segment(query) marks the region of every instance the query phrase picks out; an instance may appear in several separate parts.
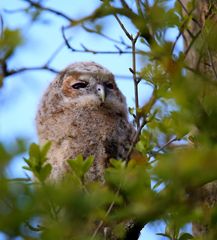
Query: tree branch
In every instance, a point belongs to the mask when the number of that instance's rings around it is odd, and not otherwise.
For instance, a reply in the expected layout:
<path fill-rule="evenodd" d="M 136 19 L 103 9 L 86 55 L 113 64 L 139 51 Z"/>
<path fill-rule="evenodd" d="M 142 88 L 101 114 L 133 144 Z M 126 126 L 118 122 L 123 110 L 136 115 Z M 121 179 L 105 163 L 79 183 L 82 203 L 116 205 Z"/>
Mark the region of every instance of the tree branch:
<path fill-rule="evenodd" d="M 178 0 L 178 1 L 185 13 L 189 16 L 188 10 L 187 9 L 184 4 L 183 4 L 181 0 Z"/>
<path fill-rule="evenodd" d="M 32 182 L 32 179 L 28 177 L 29 178 L 12 178 L 6 179 L 7 181 L 12 182 Z"/>
<path fill-rule="evenodd" d="M 120 0 L 123 7 L 128 9 L 132 11 L 132 10 L 126 2 L 125 0 Z"/>
<path fill-rule="evenodd" d="M 176 137 L 175 137 L 171 139 L 157 150 L 158 151 L 153 151 L 149 153 L 151 155 L 149 156 L 154 156 L 162 151 L 172 143 L 176 141 L 181 140 Z M 150 164 L 154 163 L 156 160 L 155 158 L 154 160 L 150 162 Z"/>
<path fill-rule="evenodd" d="M 185 13 L 189 16 L 191 15 L 194 10 L 193 8 L 189 13 L 187 9 L 181 0 L 178 0 L 178 1 Z M 198 20 L 193 17 L 192 18 L 192 22 L 193 20 L 200 28 L 201 26 L 201 24 L 197 21 Z"/>
<path fill-rule="evenodd" d="M 103 226 L 104 222 L 102 219 L 97 226 L 97 227 L 91 237 L 91 240 L 92 240 L 94 239 L 101 228 Z M 114 200 L 110 205 L 106 212 L 105 217 L 107 217 L 110 213 L 114 206 L 115 202 Z M 121 184 L 116 192 L 115 196 L 119 196 L 118 195 L 120 191 L 120 188 Z"/>
<path fill-rule="evenodd" d="M 131 35 L 125 27 L 124 25 L 116 14 L 114 14 L 114 15 L 120 26 L 123 31 L 128 38 L 131 42 L 132 46 L 132 70 L 131 68 L 129 69 L 133 75 L 134 87 L 135 104 L 136 116 L 135 121 L 138 129 L 140 127 L 140 123 L 138 114 L 137 112 L 139 107 L 138 90 L 138 83 L 139 83 L 137 79 L 136 72 L 136 53 L 137 55 L 136 48 L 136 43 L 140 35 L 140 34 L 138 31 L 137 33 L 135 37 L 135 38 Z"/>
<path fill-rule="evenodd" d="M 181 36 L 182 36 L 185 29 L 186 25 L 188 21 L 188 20 L 189 19 L 185 20 L 183 24 L 180 26 L 179 33 L 176 38 L 171 49 L 171 55 L 172 55 L 178 41 Z"/>
<path fill-rule="evenodd" d="M 155 153 L 155 154 L 158 153 L 163 150 L 167 147 L 172 143 L 175 141 L 180 140 L 176 137 L 173 137 L 175 138 L 170 139 L 167 143 L 160 147 Z"/>
<path fill-rule="evenodd" d="M 190 50 L 197 39 L 201 33 L 201 30 L 199 30 L 192 40 L 184 53 L 185 58 L 186 58 Z"/>
<path fill-rule="evenodd" d="M 148 123 L 147 119 L 143 118 L 143 120 L 141 124 L 137 130 L 135 134 L 131 145 L 128 151 L 126 158 L 126 163 L 127 165 L 130 160 L 130 157 L 135 146 L 137 142 L 142 130 L 147 123 Z"/>
<path fill-rule="evenodd" d="M 58 71 L 57 70 L 47 66 L 43 65 L 44 66 L 34 67 L 26 67 L 14 70 L 5 71 L 7 72 L 4 75 L 5 77 L 20 73 L 25 71 L 36 70 L 47 70 L 54 73 L 58 73 Z"/>
<path fill-rule="evenodd" d="M 30 67 L 22 68 L 15 70 L 10 70 L 6 72 L 6 75 L 4 75 L 5 77 L 20 73 L 22 72 L 29 71 L 47 70 L 56 74 L 58 74 L 60 71 L 59 70 L 48 67 L 47 68 L 45 64 L 44 66 L 34 67 Z M 115 77 L 120 79 L 131 80 L 132 78 L 131 76 L 123 75 L 115 74 Z"/>
<path fill-rule="evenodd" d="M 127 30 L 124 25 L 121 21 L 117 15 L 118 14 L 114 14 L 114 16 L 119 24 L 121 28 L 124 32 L 125 34 L 129 39 L 130 40 L 132 41 L 132 36 Z"/>
<path fill-rule="evenodd" d="M 118 51 L 101 51 L 93 50 L 88 48 L 82 44 L 81 45 L 83 49 L 76 49 L 71 46 L 68 39 L 67 38 L 65 34 L 65 31 L 66 27 L 62 27 L 61 30 L 63 38 L 67 47 L 73 52 L 83 53 L 100 54 L 121 54 L 119 55 L 124 54 L 131 54 L 134 52 L 130 51 L 123 50 L 119 48 L 118 47 Z M 136 53 L 143 53 L 140 51 L 136 51 Z"/>
<path fill-rule="evenodd" d="M 132 36 L 132 52 L 133 50 L 132 57 L 132 68 L 134 87 L 135 104 L 135 106 L 136 116 L 135 121 L 138 129 L 140 127 L 140 123 L 138 113 L 139 104 L 138 87 L 139 82 L 138 82 L 136 74 L 137 73 L 136 66 L 136 43 L 138 39 L 138 38 L 140 35 L 139 31 L 134 38 Z"/>
<path fill-rule="evenodd" d="M 140 0 L 136 0 L 136 4 L 139 15 L 144 16 L 141 5 L 141 1 Z"/>
<path fill-rule="evenodd" d="M 45 229 L 45 227 L 38 225 L 36 227 L 32 226 L 29 222 L 26 221 L 25 223 L 26 225 L 31 231 L 36 232 L 40 232 Z"/>

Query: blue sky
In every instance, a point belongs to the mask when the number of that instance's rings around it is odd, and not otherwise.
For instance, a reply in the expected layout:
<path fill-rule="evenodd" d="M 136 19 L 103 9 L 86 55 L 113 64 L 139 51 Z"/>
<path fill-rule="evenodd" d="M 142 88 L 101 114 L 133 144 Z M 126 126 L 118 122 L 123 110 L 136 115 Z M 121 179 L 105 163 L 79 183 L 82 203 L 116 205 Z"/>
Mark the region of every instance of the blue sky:
<path fill-rule="evenodd" d="M 27 138 L 29 142 L 37 142 L 37 138 L 34 119 L 38 104 L 45 89 L 55 75 L 45 71 L 30 71 L 17 75 L 13 75 L 5 80 L 3 88 L 0 93 L 0 102 L 1 106 L 0 113 L 0 141 L 11 143 L 18 137 L 22 137 Z M 50 13 L 44 13 L 43 18 L 45 23 L 37 23 L 30 25 L 29 19 L 21 13 L 11 14 L 5 13 L 3 9 L 13 9 L 22 8 L 26 6 L 25 2 L 20 0 L 0 0 L 0 12 L 3 16 L 4 20 L 4 26 L 15 29 L 22 26 L 24 35 L 24 44 L 17 50 L 15 55 L 9 63 L 9 68 L 15 68 L 39 66 L 44 64 L 63 41 L 60 30 L 60 27 L 68 24 L 65 20 Z M 65 47 L 56 57 L 50 66 L 60 70 L 71 63 L 77 61 L 94 61 L 103 65 L 113 72 L 117 76 L 121 75 L 130 77 L 129 67 L 131 67 L 131 55 L 96 55 L 84 53 L 72 53 Z M 100 2 L 99 0 L 82 0 L 76 1 L 64 0 L 59 1 L 47 0 L 46 4 L 51 7 L 62 11 L 76 19 L 91 13 Z M 70 31 L 68 36 L 72 36 L 72 46 L 79 49 L 81 43 L 90 49 L 99 50 L 115 50 L 114 46 L 108 41 L 93 34 L 87 33 L 79 28 L 75 28 Z M 107 18 L 101 22 L 105 29 L 105 33 L 113 38 L 119 39 L 121 35 L 127 43 L 128 40 L 121 30 L 116 21 L 112 18 Z M 133 107 L 133 81 L 128 78 L 117 78 L 116 79 L 121 90 L 127 98 L 128 106 Z M 8 174 L 15 177 L 23 175 L 22 167 L 24 164 L 21 156 L 18 156 L 8 168 Z M 140 239 L 149 240 L 159 240 L 163 237 L 156 236 L 153 232 L 153 228 L 158 232 L 163 232 L 163 226 L 158 223 L 151 227 L 146 228 L 142 238 Z M 150 97 L 151 91 L 150 86 L 143 84 L 140 90 L 140 98 L 142 104 Z M 124 20 L 129 31 L 135 35 L 136 31 L 129 21 Z M 168 35 L 168 38 L 175 38 L 176 33 L 173 29 Z M 138 59 L 138 69 L 145 60 Z M 180 42 L 179 47 L 182 47 Z"/>

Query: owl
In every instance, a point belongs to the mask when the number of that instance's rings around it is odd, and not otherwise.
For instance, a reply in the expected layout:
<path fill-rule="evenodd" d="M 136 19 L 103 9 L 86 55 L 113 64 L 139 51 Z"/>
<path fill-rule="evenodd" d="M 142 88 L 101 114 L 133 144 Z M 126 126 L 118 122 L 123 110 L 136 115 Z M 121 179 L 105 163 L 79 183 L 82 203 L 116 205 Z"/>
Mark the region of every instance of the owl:
<path fill-rule="evenodd" d="M 93 164 L 85 176 L 88 181 L 102 181 L 105 168 L 109 166 L 109 161 L 111 158 L 120 159 L 126 159 L 129 148 L 132 143 L 135 130 L 128 120 L 128 115 L 126 102 L 125 98 L 115 83 L 114 76 L 111 72 L 99 64 L 92 62 L 78 62 L 70 65 L 57 75 L 53 82 L 49 86 L 43 97 L 38 110 L 36 120 L 40 145 L 48 141 L 52 142 L 51 148 L 48 154 L 48 161 L 52 166 L 52 170 L 50 179 L 55 181 L 62 178 L 69 170 L 67 160 L 72 159 L 81 154 L 85 158 L 91 155 L 95 157 Z"/>

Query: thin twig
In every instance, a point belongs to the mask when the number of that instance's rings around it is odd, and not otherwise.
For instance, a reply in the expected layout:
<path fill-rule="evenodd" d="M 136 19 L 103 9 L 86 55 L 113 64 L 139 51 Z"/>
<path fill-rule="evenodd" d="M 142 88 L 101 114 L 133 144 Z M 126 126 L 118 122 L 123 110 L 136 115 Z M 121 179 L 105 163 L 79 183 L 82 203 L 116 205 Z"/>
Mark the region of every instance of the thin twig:
<path fill-rule="evenodd" d="M 47 65 L 44 66 L 37 67 L 33 67 L 19 68 L 21 69 L 7 71 L 5 76 L 9 76 L 11 75 L 20 73 L 26 71 L 44 70 L 47 70 L 57 74 L 61 71 L 48 67 L 44 67 Z M 115 77 L 119 79 L 131 80 L 132 78 L 131 76 L 123 75 L 115 74 Z"/>
<path fill-rule="evenodd" d="M 187 25 L 188 20 L 185 20 L 180 27 L 179 33 L 176 38 L 171 49 L 171 55 L 172 55 L 178 41 L 181 36 L 182 36 L 185 29 L 186 23 Z"/>
<path fill-rule="evenodd" d="M 81 45 L 83 49 L 76 49 L 71 46 L 68 39 L 67 38 L 65 34 L 65 27 L 62 27 L 61 30 L 63 38 L 67 47 L 73 52 L 83 53 L 100 54 L 121 54 L 119 55 L 124 54 L 130 54 L 134 53 L 131 51 L 129 51 L 121 50 L 120 47 L 118 51 L 101 51 L 93 50 L 88 48 L 82 44 Z M 135 52 L 138 54 L 142 54 L 142 52 L 138 51 Z"/>
<path fill-rule="evenodd" d="M 185 58 L 186 58 L 188 53 L 197 39 L 201 33 L 201 30 L 199 30 L 190 43 L 186 50 L 184 54 Z"/>
<path fill-rule="evenodd" d="M 8 178 L 10 179 L 6 179 L 7 181 L 12 182 L 30 182 L 33 180 L 30 178 L 10 178 L 12 179 Z"/>
<path fill-rule="evenodd" d="M 189 34 L 192 39 L 195 37 L 194 34 L 189 30 L 191 29 L 186 28 L 187 33 Z"/>
<path fill-rule="evenodd" d="M 162 151 L 172 143 L 175 141 L 181 140 L 176 137 L 175 137 L 171 139 L 157 150 L 158 151 L 153 151 L 149 153 L 150 156 L 154 156 Z M 156 159 L 152 161 L 151 160 L 150 164 L 154 163 L 156 160 Z"/>
<path fill-rule="evenodd" d="M 139 107 L 139 103 L 138 88 L 138 83 L 136 73 L 137 72 L 136 69 L 136 43 L 138 39 L 138 38 L 140 35 L 139 31 L 136 36 L 134 37 L 136 38 L 132 38 L 132 67 L 133 73 L 132 71 L 133 75 L 134 89 L 135 103 L 136 117 L 135 121 L 138 129 L 140 127 L 140 123 L 138 114 L 137 112 Z"/>
<path fill-rule="evenodd" d="M 189 16 L 193 13 L 194 9 L 192 9 L 189 13 L 188 11 L 184 4 L 183 4 L 181 0 L 178 0 L 179 3 L 183 9 L 185 13 Z M 201 26 L 201 25 L 198 21 L 198 20 L 193 17 L 192 16 L 192 21 L 194 21 L 200 28 Z"/>
<path fill-rule="evenodd" d="M 28 228 L 32 231 L 35 232 L 39 232 L 45 229 L 45 227 L 38 225 L 36 227 L 32 226 L 29 222 L 26 221 L 25 223 Z"/>
<path fill-rule="evenodd" d="M 124 8 L 126 8 L 132 11 L 132 10 L 126 2 L 125 0 L 120 0 L 123 7 Z"/>
<path fill-rule="evenodd" d="M 114 14 L 114 16 L 119 24 L 121 28 L 124 32 L 127 37 L 132 41 L 133 37 L 132 36 L 127 30 L 124 25 L 116 14 Z"/>
<path fill-rule="evenodd" d="M 104 221 L 102 219 L 97 226 L 94 232 L 91 237 L 91 240 L 93 240 L 96 236 L 99 231 L 103 225 Z M 114 200 L 110 205 L 106 212 L 105 217 L 107 217 L 110 213 L 114 206 L 115 202 Z M 116 192 L 115 197 L 118 196 L 118 195 L 120 191 L 121 183 L 117 191 Z"/>
<path fill-rule="evenodd" d="M 188 10 L 187 9 L 184 4 L 183 4 L 181 0 L 178 0 L 179 3 L 183 9 L 185 13 L 189 16 Z"/>
<path fill-rule="evenodd" d="M 73 49 L 69 43 L 69 40 L 67 38 L 65 34 L 65 31 L 66 27 L 62 26 L 61 29 L 62 36 L 67 47 L 73 51 L 74 51 L 74 47 Z"/>
<path fill-rule="evenodd" d="M 156 154 L 160 152 L 166 148 L 168 146 L 175 141 L 180 140 L 176 137 L 173 138 L 167 142 L 167 143 L 162 146 L 155 152 Z"/>
<path fill-rule="evenodd" d="M 141 4 L 140 0 L 136 0 L 137 9 L 139 14 L 139 15 L 144 16 L 141 6 Z"/>
<path fill-rule="evenodd" d="M 130 157 L 135 146 L 138 140 L 140 134 L 142 130 L 147 123 L 147 121 L 144 117 L 143 120 L 141 124 L 137 130 L 133 138 L 132 143 L 128 151 L 126 158 L 126 163 L 127 165 L 130 159 Z"/>
<path fill-rule="evenodd" d="M 185 57 L 188 53 L 188 52 L 192 46 L 197 37 L 197 34 L 195 37 L 188 28 L 185 29 L 185 28 L 187 25 L 189 19 L 186 19 L 182 25 L 181 25 L 179 34 L 178 35 L 176 38 L 176 39 L 173 45 L 171 50 L 171 54 L 172 54 L 177 43 L 177 42 L 181 35 L 185 38 L 184 33 L 183 35 L 184 30 L 188 31 L 187 32 L 193 40 L 192 41 L 190 45 L 189 44 L 189 49 L 186 50 L 185 55 Z M 188 11 L 184 4 L 183 4 L 181 0 L 178 0 L 179 4 L 180 4 L 184 11 L 187 15 L 189 17 L 191 16 L 194 10 L 193 8 L 189 13 Z M 199 27 L 201 30 L 201 26 L 199 22 L 193 17 L 192 19 Z M 198 34 L 200 32 L 199 30 Z"/>
<path fill-rule="evenodd" d="M 32 67 L 27 67 L 14 70 L 10 70 L 5 73 L 6 78 L 8 76 L 9 76 L 20 73 L 25 71 L 42 70 L 47 70 L 54 73 L 58 73 L 58 71 L 57 70 L 47 66 L 42 65 L 44 66 Z"/>

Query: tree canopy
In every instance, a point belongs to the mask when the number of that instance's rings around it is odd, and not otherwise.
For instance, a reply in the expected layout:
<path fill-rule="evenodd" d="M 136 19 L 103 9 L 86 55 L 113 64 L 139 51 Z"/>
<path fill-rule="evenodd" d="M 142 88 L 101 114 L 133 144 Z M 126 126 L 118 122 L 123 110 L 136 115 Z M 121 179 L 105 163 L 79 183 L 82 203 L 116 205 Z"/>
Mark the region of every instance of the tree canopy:
<path fill-rule="evenodd" d="M 71 171 L 63 182 L 53 185 L 46 181 L 52 167 L 45 161 L 50 142 L 43 146 L 32 143 L 28 149 L 25 140 L 20 139 L 16 145 L 0 143 L 0 231 L 5 234 L 5 239 L 13 239 L 18 236 L 22 239 L 105 239 L 102 233 L 104 226 L 109 226 L 117 239 L 126 239 L 126 222 L 133 220 L 140 227 L 158 220 L 166 222 L 165 232 L 155 233 L 168 239 L 178 240 L 193 239 L 192 233 L 183 232 L 183 227 L 192 222 L 204 225 L 209 229 L 205 236 L 195 235 L 195 239 L 215 240 L 217 236 L 217 198 L 215 181 L 217 177 L 217 120 L 216 95 L 217 91 L 216 48 L 217 33 L 216 28 L 216 13 L 217 7 L 215 1 L 209 0 L 198 1 L 140 0 L 102 0 L 91 14 L 79 18 L 75 18 L 50 6 L 49 1 L 41 0 L 37 1 L 23 0 L 25 6 L 21 9 L 5 10 L 5 14 L 15 14 L 19 12 L 28 17 L 33 25 L 43 20 L 43 14 L 48 13 L 65 21 L 57 34 L 61 35 L 63 43 L 71 53 L 80 52 L 87 54 L 111 54 L 123 56 L 128 53 L 131 57 L 126 74 L 132 77 L 126 81 L 133 81 L 134 105 L 129 108 L 129 113 L 136 129 L 136 133 L 129 151 L 129 158 L 123 160 L 111 159 L 110 165 L 105 173 L 105 185 L 95 182 L 86 184 L 82 179 L 92 163 L 92 158 L 85 159 L 80 155 L 68 161 Z M 12 29 L 6 26 L 1 16 L 0 27 L 1 32 L 0 47 L 0 77 L 1 91 L 4 91 L 4 81 L 12 76 L 33 70 L 59 72 L 51 65 L 61 47 L 54 52 L 46 63 L 39 66 L 13 68 L 10 63 L 17 57 L 15 53 L 21 44 L 25 44 L 25 32 L 22 28 Z M 88 34 L 107 40 L 113 45 L 113 49 L 105 49 L 99 50 L 85 42 L 78 48 L 73 46 L 73 28 L 83 28 Z M 7 176 L 6 169 L 14 157 L 25 151 L 29 153 L 25 161 L 24 167 L 27 171 L 27 177 L 13 179 Z M 112 18 L 118 25 L 120 33 L 126 38 L 114 39 L 112 35 L 107 35 L 107 29 L 111 27 L 105 23 Z M 144 103 L 139 96 L 139 92 L 144 92 L 147 85 L 151 86 L 152 92 L 151 97 Z M 172 30 L 177 33 L 174 40 L 169 39 L 167 33 Z M 177 49 L 177 43 L 180 39 L 184 44 L 182 49 Z M 35 179 L 29 178 L 28 171 L 34 173 Z M 73 8 L 73 3 L 69 3 L 69 8 Z"/>

